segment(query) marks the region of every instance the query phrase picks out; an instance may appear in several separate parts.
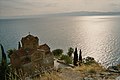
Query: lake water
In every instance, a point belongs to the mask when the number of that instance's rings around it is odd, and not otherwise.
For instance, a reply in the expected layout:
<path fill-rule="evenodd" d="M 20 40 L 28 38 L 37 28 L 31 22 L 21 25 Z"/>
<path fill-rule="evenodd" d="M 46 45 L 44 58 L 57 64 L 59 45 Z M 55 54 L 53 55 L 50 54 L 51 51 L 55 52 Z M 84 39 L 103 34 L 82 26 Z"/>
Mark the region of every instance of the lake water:
<path fill-rule="evenodd" d="M 64 49 L 64 53 L 66 53 L 68 48 L 71 47 L 77 47 L 77 48 L 82 50 L 82 54 L 84 57 L 89 56 L 93 57 L 104 66 L 108 66 L 120 64 L 120 16 L 69 16 L 65 17 L 42 17 L 36 18 L 16 19 L 0 19 L 0 43 L 3 44 L 4 47 L 6 51 L 9 49 L 17 48 L 18 42 L 19 40 L 20 42 L 21 38 L 29 34 L 27 33 L 29 32 L 34 35 L 39 37 L 40 39 L 40 44 L 46 43 L 50 46 L 52 50 L 57 48 L 61 48 Z"/>

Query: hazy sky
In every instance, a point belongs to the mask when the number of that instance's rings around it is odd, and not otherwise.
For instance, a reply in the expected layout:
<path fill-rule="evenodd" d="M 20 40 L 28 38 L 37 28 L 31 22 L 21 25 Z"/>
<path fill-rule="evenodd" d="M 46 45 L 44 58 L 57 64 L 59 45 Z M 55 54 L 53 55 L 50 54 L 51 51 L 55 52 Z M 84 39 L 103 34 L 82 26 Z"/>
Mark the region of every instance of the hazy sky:
<path fill-rule="evenodd" d="M 42 14 L 59 13 L 67 12 L 82 11 L 103 11 L 101 12 L 106 11 L 112 11 L 116 12 L 120 11 L 120 0 L 0 0 L 0 17 L 3 16 L 12 16 L 29 15 L 37 15 Z"/>

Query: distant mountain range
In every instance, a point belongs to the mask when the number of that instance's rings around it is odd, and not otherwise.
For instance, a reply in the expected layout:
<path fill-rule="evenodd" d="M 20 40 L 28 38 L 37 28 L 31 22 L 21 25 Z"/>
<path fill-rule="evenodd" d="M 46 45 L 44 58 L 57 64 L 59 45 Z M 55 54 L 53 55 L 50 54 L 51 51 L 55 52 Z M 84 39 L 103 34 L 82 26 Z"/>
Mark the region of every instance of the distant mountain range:
<path fill-rule="evenodd" d="M 120 12 L 93 12 L 85 11 L 82 11 L 78 12 L 72 12 L 60 13 L 48 14 L 34 15 L 20 16 L 6 17 L 0 17 L 0 19 L 17 19 L 30 18 L 35 18 L 44 17 L 48 17 L 61 16 L 113 16 L 114 15 L 115 16 L 120 15 Z"/>
<path fill-rule="evenodd" d="M 98 16 L 102 15 L 100 16 L 105 15 L 120 15 L 120 12 L 90 12 L 86 11 L 83 11 L 79 12 L 73 12 L 63 13 L 51 14 L 49 15 L 60 16 L 93 16 L 100 15 Z"/>

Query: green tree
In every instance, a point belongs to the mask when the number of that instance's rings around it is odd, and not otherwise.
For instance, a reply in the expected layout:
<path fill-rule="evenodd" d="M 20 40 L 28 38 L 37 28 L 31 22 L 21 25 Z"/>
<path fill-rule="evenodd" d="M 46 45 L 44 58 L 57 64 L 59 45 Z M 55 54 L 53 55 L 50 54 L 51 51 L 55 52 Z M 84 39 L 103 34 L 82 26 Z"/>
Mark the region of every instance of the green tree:
<path fill-rule="evenodd" d="M 79 55 L 79 66 L 82 62 L 82 52 L 80 48 Z"/>
<path fill-rule="evenodd" d="M 7 73 L 6 74 L 7 66 L 7 60 L 6 55 L 4 51 L 4 49 L 2 45 L 3 44 L 0 44 L 2 57 L 0 69 L 0 78 L 1 80 L 5 80 L 6 75 Z"/>
<path fill-rule="evenodd" d="M 77 48 L 75 48 L 74 57 L 73 65 L 74 64 L 76 66 L 78 66 L 77 61 L 78 63 L 78 57 Z"/>
<path fill-rule="evenodd" d="M 63 51 L 62 49 L 56 49 L 52 51 L 53 55 L 56 57 L 60 57 L 62 55 Z"/>
<path fill-rule="evenodd" d="M 89 56 L 85 58 L 84 57 L 83 62 L 84 64 L 89 65 L 92 63 L 95 63 L 95 61 L 93 57 L 89 57 Z"/>
<path fill-rule="evenodd" d="M 22 48 L 21 47 L 21 43 L 19 41 L 18 43 L 18 49 Z"/>
<path fill-rule="evenodd" d="M 69 57 L 71 57 L 73 52 L 74 52 L 74 49 L 71 47 L 69 48 L 67 53 Z"/>
<path fill-rule="evenodd" d="M 64 60 L 66 64 L 71 64 L 72 62 L 72 58 L 67 55 L 62 55 L 61 58 L 61 60 Z"/>
<path fill-rule="evenodd" d="M 2 53 L 2 58 L 1 65 L 4 66 L 7 64 L 7 60 L 6 55 L 4 51 L 4 49 L 2 45 L 3 44 L 0 44 Z"/>

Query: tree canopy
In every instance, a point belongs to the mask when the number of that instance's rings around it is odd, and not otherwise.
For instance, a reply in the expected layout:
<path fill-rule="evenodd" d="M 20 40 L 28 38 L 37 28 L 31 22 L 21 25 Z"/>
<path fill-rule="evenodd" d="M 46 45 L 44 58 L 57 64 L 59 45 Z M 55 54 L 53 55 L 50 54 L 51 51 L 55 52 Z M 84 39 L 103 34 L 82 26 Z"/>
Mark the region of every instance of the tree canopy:
<path fill-rule="evenodd" d="M 73 52 L 74 52 L 74 49 L 71 47 L 69 48 L 67 53 L 69 57 L 71 57 Z"/>
<path fill-rule="evenodd" d="M 59 57 L 61 54 L 62 56 L 63 50 L 61 49 L 56 49 L 52 51 L 53 55 L 57 57 Z"/>

